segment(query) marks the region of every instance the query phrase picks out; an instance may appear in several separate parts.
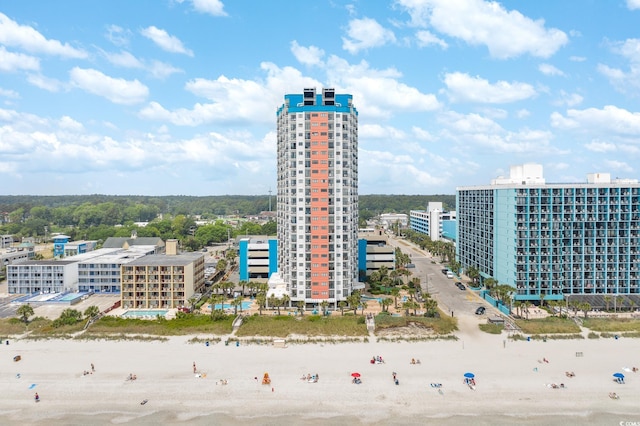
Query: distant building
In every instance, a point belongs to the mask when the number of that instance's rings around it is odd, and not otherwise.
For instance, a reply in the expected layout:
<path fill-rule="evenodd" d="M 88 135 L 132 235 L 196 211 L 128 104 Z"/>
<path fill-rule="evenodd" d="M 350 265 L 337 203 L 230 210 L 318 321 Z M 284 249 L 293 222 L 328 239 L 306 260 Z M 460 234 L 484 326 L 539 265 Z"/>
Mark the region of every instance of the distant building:
<path fill-rule="evenodd" d="M 437 241 L 443 239 L 455 240 L 456 216 L 456 211 L 445 211 L 441 202 L 429 202 L 426 210 L 410 210 L 410 229 L 428 235 L 432 241 Z"/>
<path fill-rule="evenodd" d="M 358 244 L 359 248 L 358 252 L 360 281 L 365 281 L 374 271 L 378 271 L 382 267 L 386 267 L 388 271 L 395 270 L 395 247 L 388 245 L 388 236 L 384 230 L 380 229 L 360 229 Z"/>
<path fill-rule="evenodd" d="M 247 236 L 238 239 L 239 277 L 240 282 L 262 282 L 266 283 L 271 275 L 277 271 L 277 252 L 278 246 L 276 237 L 258 236 Z"/>
<path fill-rule="evenodd" d="M 379 222 L 381 226 L 385 229 L 390 229 L 397 224 L 401 229 L 407 227 L 408 223 L 408 216 L 403 213 L 384 213 L 379 216 Z"/>
<path fill-rule="evenodd" d="M 542 294 L 545 300 L 563 300 L 570 296 L 577 296 L 575 300 L 586 300 L 593 306 L 604 306 L 604 296 L 621 296 L 629 303 L 640 304 L 640 185 L 636 179 L 613 179 L 606 173 L 589 174 L 583 183 L 546 183 L 542 173 L 542 166 L 535 164 L 511 166 L 510 177 L 496 179 L 488 186 L 457 187 L 458 228 L 457 233 L 457 257 L 463 268 L 476 267 L 483 278 L 492 277 L 500 283 L 513 286 L 515 300 L 539 301 Z"/>
<path fill-rule="evenodd" d="M 108 237 L 103 244 L 102 248 L 122 248 L 127 249 L 134 246 L 155 246 L 155 254 L 164 252 L 165 243 L 160 237 L 137 237 L 137 233 L 134 231 L 130 237 Z"/>
<path fill-rule="evenodd" d="M 12 246 L 13 242 L 13 236 L 11 235 L 0 235 L 0 249 L 8 248 Z"/>
<path fill-rule="evenodd" d="M 202 293 L 205 287 L 204 260 L 204 254 L 200 252 L 178 253 L 177 240 L 168 240 L 166 244 L 166 253 L 150 255 L 139 258 L 121 266 L 121 279 L 122 283 L 121 302 L 123 308 L 169 308 L 188 307 L 188 300 L 196 293 Z"/>
<path fill-rule="evenodd" d="M 40 261 L 28 260 L 7 266 L 7 271 L 8 293 L 12 294 L 57 293 L 74 290 L 77 286 L 78 271 L 76 262 L 64 260 L 44 260 Z"/>
<path fill-rule="evenodd" d="M 52 237 L 54 246 L 53 250 L 53 254 L 55 258 L 60 258 L 64 257 L 65 253 L 65 246 L 72 238 L 66 235 L 60 234 Z"/>
<path fill-rule="evenodd" d="M 64 256 L 62 257 L 67 257 L 85 253 L 91 251 L 95 250 L 98 241 L 69 241 L 64 246 Z"/>

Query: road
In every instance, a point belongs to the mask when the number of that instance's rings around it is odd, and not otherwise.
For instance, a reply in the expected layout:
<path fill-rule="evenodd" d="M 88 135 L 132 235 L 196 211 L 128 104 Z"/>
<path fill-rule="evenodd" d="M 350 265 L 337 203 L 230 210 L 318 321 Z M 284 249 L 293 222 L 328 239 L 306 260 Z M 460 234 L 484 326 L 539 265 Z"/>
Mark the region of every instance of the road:
<path fill-rule="evenodd" d="M 485 306 L 488 313 L 478 319 L 484 319 L 487 314 L 490 315 L 497 313 L 488 303 L 483 300 L 475 293 L 468 289 L 463 291 L 455 286 L 455 282 L 461 281 L 459 278 L 449 279 L 441 271 L 447 267 L 439 262 L 439 258 L 430 256 L 426 251 L 422 251 L 419 247 L 407 240 L 403 239 L 389 238 L 389 244 L 395 247 L 399 247 L 403 252 L 411 256 L 411 260 L 415 267 L 411 269 L 414 277 L 418 277 L 421 281 L 422 291 L 430 293 L 437 302 L 441 310 L 446 313 L 453 314 L 454 316 L 467 315 L 475 316 L 475 311 L 478 306 Z"/>

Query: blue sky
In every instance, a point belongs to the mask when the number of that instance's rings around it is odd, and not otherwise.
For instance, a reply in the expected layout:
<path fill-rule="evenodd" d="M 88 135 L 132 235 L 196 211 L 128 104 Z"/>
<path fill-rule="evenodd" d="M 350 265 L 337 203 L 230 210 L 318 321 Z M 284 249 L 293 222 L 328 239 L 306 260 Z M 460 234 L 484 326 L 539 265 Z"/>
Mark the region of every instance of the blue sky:
<path fill-rule="evenodd" d="M 587 173 L 606 172 L 621 178 L 640 178 L 640 0 L 489 1 L 471 0 L 324 1 L 116 0 L 0 1 L 0 194 L 56 194 L 181 195 L 266 194 L 276 186 L 275 114 L 286 93 L 300 93 L 304 87 L 333 87 L 340 93 L 351 93 L 359 113 L 359 190 L 361 194 L 453 194 L 457 186 L 488 184 L 492 178 L 507 174 L 510 165 L 534 161 L 543 165 L 547 182 L 584 182 Z"/>

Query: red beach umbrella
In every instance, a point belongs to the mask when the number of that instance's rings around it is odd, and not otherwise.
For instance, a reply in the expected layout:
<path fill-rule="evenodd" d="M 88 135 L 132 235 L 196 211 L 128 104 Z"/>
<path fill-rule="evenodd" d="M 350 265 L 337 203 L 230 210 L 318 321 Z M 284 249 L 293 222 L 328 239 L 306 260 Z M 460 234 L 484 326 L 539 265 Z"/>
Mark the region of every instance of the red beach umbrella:
<path fill-rule="evenodd" d="M 361 377 L 361 374 L 357 372 L 355 372 L 350 375 L 353 377 Z"/>

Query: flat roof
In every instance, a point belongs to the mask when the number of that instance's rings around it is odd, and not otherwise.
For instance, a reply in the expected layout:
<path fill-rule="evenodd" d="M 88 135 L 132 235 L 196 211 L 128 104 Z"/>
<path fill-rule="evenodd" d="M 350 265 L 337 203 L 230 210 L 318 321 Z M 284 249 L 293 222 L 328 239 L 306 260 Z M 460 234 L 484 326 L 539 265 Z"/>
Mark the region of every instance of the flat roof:
<path fill-rule="evenodd" d="M 127 266 L 182 266 L 187 265 L 201 258 L 204 258 L 204 254 L 200 252 L 192 252 L 190 253 L 182 253 L 175 255 L 158 254 L 143 256 L 128 263 Z"/>

